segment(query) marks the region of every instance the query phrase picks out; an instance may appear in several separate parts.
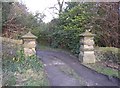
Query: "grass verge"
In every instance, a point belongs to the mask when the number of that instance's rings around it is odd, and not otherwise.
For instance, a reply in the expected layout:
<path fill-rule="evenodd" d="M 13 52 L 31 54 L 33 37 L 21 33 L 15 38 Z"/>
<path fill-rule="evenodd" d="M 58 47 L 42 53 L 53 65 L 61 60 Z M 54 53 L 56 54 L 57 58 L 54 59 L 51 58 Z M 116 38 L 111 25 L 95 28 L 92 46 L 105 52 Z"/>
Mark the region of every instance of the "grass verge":
<path fill-rule="evenodd" d="M 34 56 L 27 57 L 25 58 L 23 51 L 24 50 L 20 50 L 16 53 L 18 54 L 14 57 L 9 57 L 9 55 L 4 55 L 3 59 L 2 60 L 2 67 L 3 73 L 2 82 L 2 86 L 48 86 L 49 84 L 48 80 L 47 79 L 46 74 L 43 67 L 43 63 L 37 58 L 35 57 L 37 56 L 32 55 Z"/>
<path fill-rule="evenodd" d="M 42 62 L 40 60 L 39 62 L 33 61 L 28 61 L 27 59 L 28 63 L 27 65 L 27 62 L 25 66 L 25 64 L 22 64 L 15 62 L 12 61 L 7 59 L 8 60 L 4 59 L 3 62 L 3 70 L 2 85 L 5 86 L 47 86 L 49 85 L 48 81 L 46 77 L 46 75 L 44 71 Z M 38 64 L 33 63 L 35 62 Z M 32 63 L 35 65 L 30 64 Z"/>
<path fill-rule="evenodd" d="M 98 72 L 99 73 L 106 74 L 104 75 L 114 76 L 120 78 L 119 75 L 120 71 L 119 73 L 119 70 L 113 69 L 105 66 L 100 63 L 97 63 L 93 64 L 82 64 Z"/>

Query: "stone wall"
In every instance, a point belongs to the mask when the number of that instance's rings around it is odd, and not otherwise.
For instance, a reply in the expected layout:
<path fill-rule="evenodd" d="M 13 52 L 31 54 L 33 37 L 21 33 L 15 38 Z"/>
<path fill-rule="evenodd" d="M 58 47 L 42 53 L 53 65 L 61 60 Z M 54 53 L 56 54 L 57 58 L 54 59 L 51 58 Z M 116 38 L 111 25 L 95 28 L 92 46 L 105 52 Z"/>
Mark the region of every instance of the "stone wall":
<path fill-rule="evenodd" d="M 104 61 L 102 62 L 107 61 L 118 63 L 120 64 L 120 56 L 119 58 L 120 53 L 120 51 L 119 53 L 120 48 L 110 47 L 97 47 L 95 48 L 95 52 L 96 60 L 99 61 Z"/>
<path fill-rule="evenodd" d="M 2 39 L 1 43 L 1 47 L 0 51 L 2 56 L 3 56 L 3 58 L 8 56 L 12 57 L 16 55 L 16 51 L 20 49 L 22 46 L 22 40 L 9 39 L 9 38 L 0 37 L 1 41 Z"/>
<path fill-rule="evenodd" d="M 1 40 L 2 38 L 2 42 L 14 43 L 15 44 L 21 45 L 22 44 L 22 40 L 17 40 L 8 38 L 2 37 L 0 37 Z"/>
<path fill-rule="evenodd" d="M 21 37 L 23 38 L 21 40 L 17 40 L 8 38 L 0 37 L 2 41 L 2 50 L 1 48 L 2 53 L 1 51 L 2 55 L 8 56 L 7 55 L 15 56 L 15 55 L 18 49 L 19 51 L 22 46 L 24 50 L 24 54 L 27 56 L 37 55 L 36 54 L 36 49 L 35 51 L 36 45 L 36 38 L 38 37 L 34 36 L 31 32 L 29 32 L 25 35 Z"/>

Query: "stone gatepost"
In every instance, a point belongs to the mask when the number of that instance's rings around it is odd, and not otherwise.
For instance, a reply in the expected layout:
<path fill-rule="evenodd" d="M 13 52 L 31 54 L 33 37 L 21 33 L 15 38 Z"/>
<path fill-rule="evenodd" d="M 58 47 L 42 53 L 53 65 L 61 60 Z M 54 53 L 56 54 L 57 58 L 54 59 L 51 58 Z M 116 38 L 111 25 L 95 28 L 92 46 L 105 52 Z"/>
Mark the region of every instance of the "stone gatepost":
<path fill-rule="evenodd" d="M 23 36 L 22 35 L 23 42 L 24 52 L 25 56 L 29 56 L 36 55 L 36 48 L 35 50 L 36 46 L 36 41 L 37 37 L 35 36 L 29 31 L 28 33 Z"/>
<path fill-rule="evenodd" d="M 95 60 L 94 49 L 94 40 L 93 40 L 95 35 L 91 33 L 87 30 L 85 30 L 87 31 L 81 34 L 80 35 L 81 39 L 80 37 L 80 49 L 79 60 L 83 63 L 95 63 L 96 59 Z"/>

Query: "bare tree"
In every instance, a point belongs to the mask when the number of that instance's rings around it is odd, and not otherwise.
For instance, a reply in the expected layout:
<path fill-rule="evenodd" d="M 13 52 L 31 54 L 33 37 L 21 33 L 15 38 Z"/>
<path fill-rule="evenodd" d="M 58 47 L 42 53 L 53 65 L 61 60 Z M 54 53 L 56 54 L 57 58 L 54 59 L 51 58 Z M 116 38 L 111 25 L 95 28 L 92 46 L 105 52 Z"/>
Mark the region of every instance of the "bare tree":
<path fill-rule="evenodd" d="M 62 0 L 57 0 L 57 5 L 56 3 L 53 7 L 49 7 L 49 9 L 53 9 L 53 12 L 56 14 L 58 14 L 58 16 L 63 12 L 63 8 L 65 0 L 64 2 L 64 0 L 60 1 Z M 58 7 L 57 8 L 57 6 L 58 6 Z M 58 12 L 55 12 L 56 11 Z"/>

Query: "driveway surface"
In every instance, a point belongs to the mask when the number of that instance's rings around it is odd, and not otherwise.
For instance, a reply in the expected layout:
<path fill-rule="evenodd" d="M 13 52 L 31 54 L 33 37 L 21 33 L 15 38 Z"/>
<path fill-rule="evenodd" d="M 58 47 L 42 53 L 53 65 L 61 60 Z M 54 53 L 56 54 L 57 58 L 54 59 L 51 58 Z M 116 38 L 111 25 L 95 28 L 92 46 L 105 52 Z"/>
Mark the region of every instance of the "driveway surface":
<path fill-rule="evenodd" d="M 78 58 L 77 58 L 70 54 L 66 52 L 61 51 L 45 50 L 37 50 L 37 56 L 43 61 L 46 73 L 47 73 L 47 76 L 51 86 L 119 86 L 120 80 L 113 78 L 107 76 L 96 72 L 96 71 L 90 69 L 86 67 L 79 63 Z M 71 70 L 68 70 L 69 69 Z"/>

